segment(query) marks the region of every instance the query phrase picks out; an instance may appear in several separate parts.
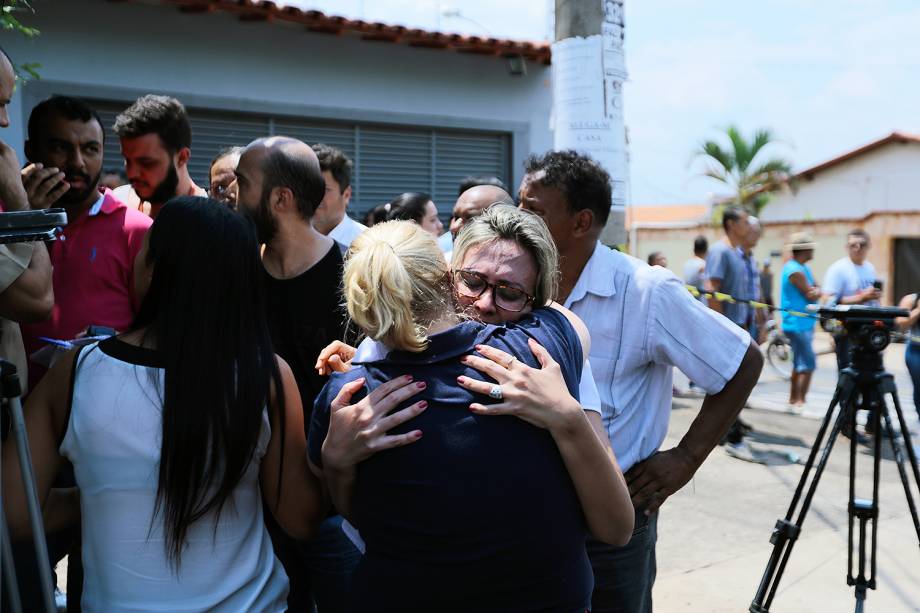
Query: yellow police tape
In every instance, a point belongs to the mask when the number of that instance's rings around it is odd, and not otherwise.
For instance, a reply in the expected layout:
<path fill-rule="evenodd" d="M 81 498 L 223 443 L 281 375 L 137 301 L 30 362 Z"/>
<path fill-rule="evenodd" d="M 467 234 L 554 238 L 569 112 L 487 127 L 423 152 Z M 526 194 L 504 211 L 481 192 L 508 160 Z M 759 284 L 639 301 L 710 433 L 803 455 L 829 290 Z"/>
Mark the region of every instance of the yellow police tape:
<path fill-rule="evenodd" d="M 698 297 L 713 298 L 720 302 L 726 302 L 734 304 L 746 304 L 754 308 L 771 310 L 772 311 L 780 311 L 798 317 L 819 318 L 818 314 L 792 310 L 774 306 L 761 302 L 750 300 L 737 299 L 728 294 L 717 292 L 702 292 L 694 286 L 690 285 L 684 285 L 693 296 Z"/>
<path fill-rule="evenodd" d="M 701 291 L 693 285 L 686 284 L 685 287 L 693 296 L 698 297 L 702 296 L 708 299 L 713 298 L 720 302 L 725 302 L 733 304 L 746 304 L 757 309 L 765 309 L 771 311 L 777 311 L 797 317 L 803 317 L 817 319 L 823 319 L 816 313 L 803 312 L 774 306 L 762 302 L 751 300 L 738 299 L 728 294 L 717 292 L 709 292 Z M 915 343 L 920 343 L 920 336 L 915 336 L 895 330 L 893 332 L 896 337 L 911 341 Z"/>

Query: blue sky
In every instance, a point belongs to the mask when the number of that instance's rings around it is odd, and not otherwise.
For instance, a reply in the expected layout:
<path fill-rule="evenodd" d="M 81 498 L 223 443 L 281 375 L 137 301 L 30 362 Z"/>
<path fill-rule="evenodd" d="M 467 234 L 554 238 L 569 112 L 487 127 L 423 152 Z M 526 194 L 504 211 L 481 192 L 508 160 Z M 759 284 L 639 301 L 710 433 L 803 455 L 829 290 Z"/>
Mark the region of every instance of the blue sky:
<path fill-rule="evenodd" d="M 795 168 L 805 168 L 897 130 L 920 133 L 920 2 L 913 0 L 768 0 L 758 3 L 732 0 L 626 0 L 626 58 L 630 76 L 625 94 L 626 120 L 630 133 L 632 203 L 642 205 L 704 202 L 719 187 L 698 174 L 700 167 L 692 155 L 701 140 L 716 135 L 715 129 L 735 122 L 745 132 L 768 127 L 782 143 L 771 152 L 791 159 Z M 552 0 L 470 0 L 447 2 L 432 0 L 319 0 L 288 3 L 351 17 L 464 33 L 527 39 L 546 39 L 550 31 Z M 444 10 L 459 10 L 463 18 L 444 16 Z"/>

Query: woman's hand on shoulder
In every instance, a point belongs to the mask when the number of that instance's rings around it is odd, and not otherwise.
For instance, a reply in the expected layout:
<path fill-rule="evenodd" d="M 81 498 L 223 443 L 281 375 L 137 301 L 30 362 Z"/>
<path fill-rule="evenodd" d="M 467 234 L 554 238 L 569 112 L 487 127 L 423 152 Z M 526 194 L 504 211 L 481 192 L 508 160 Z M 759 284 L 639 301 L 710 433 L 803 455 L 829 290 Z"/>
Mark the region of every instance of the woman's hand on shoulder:
<path fill-rule="evenodd" d="M 414 380 L 411 376 L 402 376 L 379 386 L 359 402 L 351 404 L 351 398 L 364 387 L 365 379 L 360 378 L 343 385 L 330 407 L 329 429 L 322 447 L 323 466 L 339 470 L 351 468 L 380 451 L 409 444 L 420 439 L 422 435 L 421 429 L 398 435 L 389 435 L 388 431 L 421 414 L 428 406 L 426 401 L 420 401 L 389 415 L 396 407 L 426 388 L 426 383 Z"/>
<path fill-rule="evenodd" d="M 320 375 L 328 375 L 334 372 L 348 372 L 351 368 L 351 361 L 354 357 L 356 353 L 356 348 L 336 339 L 324 348 L 320 353 L 314 367 Z"/>
<path fill-rule="evenodd" d="M 541 365 L 540 369 L 530 367 L 504 351 L 485 345 L 475 347 L 483 357 L 468 355 L 461 362 L 496 380 L 501 392 L 501 403 L 489 405 L 474 403 L 469 406 L 472 412 L 483 415 L 513 415 L 536 426 L 549 430 L 554 436 L 571 431 L 573 425 L 584 419 L 584 412 L 579 403 L 569 392 L 560 367 L 545 348 L 533 339 L 528 339 L 530 349 Z M 472 392 L 489 396 L 496 384 L 461 376 L 457 380 L 461 386 Z"/>

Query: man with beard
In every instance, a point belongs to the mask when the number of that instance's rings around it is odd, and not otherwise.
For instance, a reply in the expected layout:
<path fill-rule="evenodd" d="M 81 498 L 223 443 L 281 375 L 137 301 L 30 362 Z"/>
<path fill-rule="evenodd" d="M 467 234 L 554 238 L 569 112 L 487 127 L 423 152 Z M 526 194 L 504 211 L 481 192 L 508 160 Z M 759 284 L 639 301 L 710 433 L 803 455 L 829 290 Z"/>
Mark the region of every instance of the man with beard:
<path fill-rule="evenodd" d="M 325 194 L 325 183 L 318 158 L 311 148 L 299 140 L 283 137 L 257 139 L 244 149 L 236 169 L 238 210 L 254 220 L 260 241 L 265 245 L 263 259 L 269 329 L 277 352 L 291 367 L 301 393 L 305 415 L 304 423 L 309 425 L 314 400 L 327 379 L 313 369 L 316 358 L 327 343 L 343 339 L 345 320 L 341 307 L 340 287 L 343 261 L 337 242 L 313 228 L 312 219 Z M 349 578 L 361 555 L 341 530 L 342 518 L 336 515 L 326 519 L 310 543 L 298 543 L 283 533 L 271 520 L 267 519 L 275 550 L 290 579 L 288 605 L 290 611 L 310 611 L 315 600 L 318 613 L 333 613 L 344 610 Z"/>
<path fill-rule="evenodd" d="M 191 153 L 191 126 L 184 105 L 174 98 L 155 95 L 144 95 L 116 118 L 114 129 L 120 140 L 126 174 L 130 184 L 117 188 L 115 195 L 130 207 L 135 208 L 154 218 L 165 203 L 171 198 L 184 195 L 206 197 L 207 193 L 193 182 L 189 174 L 188 164 Z"/>
<path fill-rule="evenodd" d="M 52 243 L 53 286 L 55 301 L 51 318 L 45 322 L 22 325 L 27 354 L 31 354 L 45 344 L 39 337 L 70 340 L 92 324 L 122 330 L 127 328 L 135 314 L 133 290 L 133 263 L 151 221 L 149 217 L 130 209 L 107 189 L 100 193 L 98 185 L 102 171 L 104 133 L 101 122 L 92 108 L 78 99 L 62 96 L 54 96 L 38 104 L 30 114 L 25 152 L 30 165 L 23 170 L 23 182 L 32 208 L 65 207 L 69 221 L 63 232 L 63 239 Z M 43 366 L 30 362 L 30 389 L 46 371 Z M 64 191 L 49 182 L 66 186 Z"/>

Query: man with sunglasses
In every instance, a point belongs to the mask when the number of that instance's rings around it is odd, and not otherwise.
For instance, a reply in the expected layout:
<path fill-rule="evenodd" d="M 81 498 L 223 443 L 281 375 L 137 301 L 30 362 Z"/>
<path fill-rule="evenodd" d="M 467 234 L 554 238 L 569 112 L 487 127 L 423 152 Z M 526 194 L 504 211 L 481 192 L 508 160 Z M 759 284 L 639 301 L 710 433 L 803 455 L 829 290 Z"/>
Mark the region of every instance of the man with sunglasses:
<path fill-rule="evenodd" d="M 825 299 L 833 304 L 846 305 L 859 304 L 877 306 L 881 297 L 881 289 L 877 286 L 876 271 L 871 262 L 867 261 L 868 252 L 871 245 L 870 236 L 865 230 L 857 228 L 848 232 L 846 246 L 848 256 L 842 258 L 830 266 L 825 275 L 824 288 Z M 834 334 L 838 371 L 850 364 L 850 343 L 846 334 Z"/>

